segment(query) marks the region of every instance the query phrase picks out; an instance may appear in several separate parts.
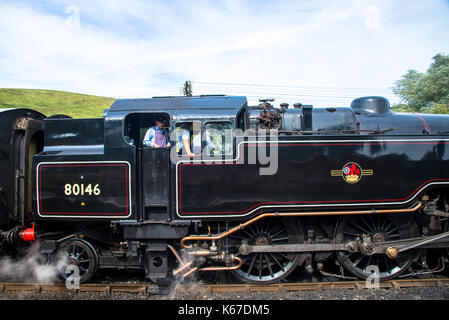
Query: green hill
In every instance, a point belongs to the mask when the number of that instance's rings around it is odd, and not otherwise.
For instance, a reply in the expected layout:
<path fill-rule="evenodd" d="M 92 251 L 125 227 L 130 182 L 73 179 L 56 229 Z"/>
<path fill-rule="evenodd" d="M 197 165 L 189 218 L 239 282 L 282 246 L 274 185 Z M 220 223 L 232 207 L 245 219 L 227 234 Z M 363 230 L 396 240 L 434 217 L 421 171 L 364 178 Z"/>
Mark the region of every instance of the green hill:
<path fill-rule="evenodd" d="M 19 89 L 0 89 L 0 108 L 27 108 L 39 111 L 47 116 L 58 114 L 68 115 L 74 118 L 97 118 L 102 116 L 104 109 L 109 108 L 116 99 L 103 97 L 59 91 L 49 90 Z"/>

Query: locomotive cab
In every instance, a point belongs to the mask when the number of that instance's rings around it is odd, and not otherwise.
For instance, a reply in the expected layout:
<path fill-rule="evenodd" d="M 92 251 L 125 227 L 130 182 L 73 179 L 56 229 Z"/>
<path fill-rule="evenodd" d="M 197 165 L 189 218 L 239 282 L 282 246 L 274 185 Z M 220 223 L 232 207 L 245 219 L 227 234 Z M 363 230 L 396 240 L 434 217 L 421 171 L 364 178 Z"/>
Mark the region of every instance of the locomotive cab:
<path fill-rule="evenodd" d="M 137 180 L 137 188 L 142 191 L 140 193 L 142 200 L 138 203 L 142 213 L 141 220 L 147 221 L 154 220 L 165 221 L 169 220 L 170 209 L 169 204 L 169 156 L 170 150 L 162 146 L 158 148 L 149 147 L 143 143 L 146 131 L 155 126 L 155 120 L 160 117 L 165 118 L 165 124 L 164 128 L 169 134 L 170 124 L 170 118 L 169 114 L 156 112 L 157 113 L 132 113 L 126 116 L 124 123 L 124 139 L 129 144 L 135 146 L 136 150 L 136 165 L 138 169 Z"/>

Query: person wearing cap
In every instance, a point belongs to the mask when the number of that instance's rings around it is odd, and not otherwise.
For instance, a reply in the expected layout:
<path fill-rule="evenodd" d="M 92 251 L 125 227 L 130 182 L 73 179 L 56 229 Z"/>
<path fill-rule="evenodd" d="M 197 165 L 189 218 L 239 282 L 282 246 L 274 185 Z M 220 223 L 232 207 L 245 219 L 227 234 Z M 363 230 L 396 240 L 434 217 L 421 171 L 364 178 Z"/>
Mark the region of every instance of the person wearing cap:
<path fill-rule="evenodd" d="M 167 131 L 164 127 L 165 121 L 164 117 L 157 117 L 155 121 L 155 126 L 149 128 L 146 133 L 143 142 L 144 145 L 154 148 L 166 147 L 166 148 L 170 147 L 170 144 Z"/>

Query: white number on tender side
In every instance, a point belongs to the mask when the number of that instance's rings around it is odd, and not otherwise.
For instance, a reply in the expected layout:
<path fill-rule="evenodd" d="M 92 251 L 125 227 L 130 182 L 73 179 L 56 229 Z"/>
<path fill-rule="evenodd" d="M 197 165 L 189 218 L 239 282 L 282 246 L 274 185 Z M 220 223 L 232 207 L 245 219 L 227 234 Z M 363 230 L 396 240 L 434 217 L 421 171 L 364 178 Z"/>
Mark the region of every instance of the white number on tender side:
<path fill-rule="evenodd" d="M 64 192 L 66 196 L 70 196 L 72 195 L 76 196 L 80 195 L 82 196 L 86 195 L 93 196 L 91 195 L 98 196 L 101 194 L 101 191 L 98 184 L 92 187 L 92 184 L 88 184 L 87 186 L 83 184 L 66 184 L 64 188 Z"/>

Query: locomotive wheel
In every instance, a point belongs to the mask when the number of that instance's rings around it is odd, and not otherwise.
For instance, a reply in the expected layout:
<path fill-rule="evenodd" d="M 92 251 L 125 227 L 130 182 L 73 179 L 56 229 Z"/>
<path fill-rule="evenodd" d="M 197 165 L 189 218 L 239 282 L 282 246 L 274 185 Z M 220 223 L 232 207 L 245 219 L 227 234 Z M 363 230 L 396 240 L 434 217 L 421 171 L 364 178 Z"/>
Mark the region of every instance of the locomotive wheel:
<path fill-rule="evenodd" d="M 342 243 L 355 240 L 361 240 L 364 235 L 368 235 L 373 242 L 391 241 L 410 238 L 418 237 L 418 228 L 413 218 L 408 215 L 401 215 L 351 216 L 347 216 L 340 220 L 336 228 L 335 237 L 336 243 Z M 367 270 L 367 266 L 376 266 L 379 271 L 379 281 L 386 281 L 395 278 L 407 270 L 416 258 L 418 254 L 414 249 L 400 253 L 395 259 L 390 259 L 387 255 L 383 254 L 364 255 L 359 252 L 353 252 L 341 251 L 337 252 L 337 256 L 340 263 L 347 271 L 360 278 L 365 279 L 374 274 Z"/>
<path fill-rule="evenodd" d="M 88 281 L 93 277 L 96 272 L 98 268 L 99 263 L 99 259 L 96 251 L 94 247 L 88 242 L 84 240 L 78 239 L 65 241 L 62 245 L 60 250 L 63 254 L 67 260 L 65 267 L 73 265 L 79 268 L 80 283 L 84 283 Z M 64 269 L 62 272 L 68 277 L 71 274 L 66 274 Z"/>
<path fill-rule="evenodd" d="M 269 284 L 278 282 L 287 277 L 297 266 L 301 258 L 301 254 L 297 254 L 291 253 L 287 254 L 281 253 L 253 253 L 243 257 L 243 263 L 242 268 L 231 271 L 235 276 L 244 282 L 256 284 Z M 302 229 L 298 219 L 291 219 L 267 218 L 259 220 L 245 229 L 238 232 L 230 236 L 231 239 L 240 243 L 244 241 L 251 245 L 276 245 L 294 243 L 303 243 L 304 239 Z"/>

